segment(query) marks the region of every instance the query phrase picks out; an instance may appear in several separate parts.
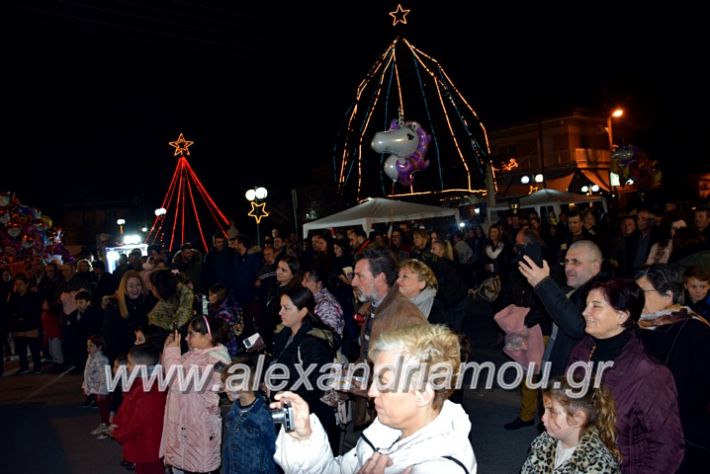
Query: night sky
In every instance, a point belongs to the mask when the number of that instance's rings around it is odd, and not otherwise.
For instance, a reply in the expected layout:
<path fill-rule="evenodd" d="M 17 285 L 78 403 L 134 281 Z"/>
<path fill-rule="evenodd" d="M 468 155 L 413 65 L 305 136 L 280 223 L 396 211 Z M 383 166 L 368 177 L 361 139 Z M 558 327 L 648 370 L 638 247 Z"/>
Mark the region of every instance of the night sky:
<path fill-rule="evenodd" d="M 263 2 L 77 0 L 0 2 L 2 25 L 3 160 L 0 189 L 17 190 L 25 203 L 40 207 L 70 202 L 144 199 L 149 210 L 157 206 L 166 188 L 175 163 L 169 142 L 181 132 L 192 141 L 190 162 L 227 214 L 244 205 L 243 191 L 255 184 L 266 185 L 274 197 L 285 196 L 290 188 L 307 181 L 313 168 L 332 165 L 333 143 L 361 78 L 398 33 L 438 59 L 489 128 L 583 107 L 600 115 L 615 104 L 624 104 L 638 145 L 652 152 L 652 157 L 676 164 L 702 160 L 708 121 L 707 78 L 700 73 L 707 59 L 707 40 L 699 13 L 677 1 L 657 8 L 641 2 L 517 2 L 402 1 L 410 10 L 408 26 L 393 28 L 387 12 L 395 9 L 395 1 Z"/>

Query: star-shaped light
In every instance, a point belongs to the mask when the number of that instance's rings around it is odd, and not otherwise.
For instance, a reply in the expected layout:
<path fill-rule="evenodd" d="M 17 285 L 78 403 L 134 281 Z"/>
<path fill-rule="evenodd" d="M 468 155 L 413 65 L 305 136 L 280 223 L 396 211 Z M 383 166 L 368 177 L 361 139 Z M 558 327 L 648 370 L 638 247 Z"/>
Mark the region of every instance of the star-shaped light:
<path fill-rule="evenodd" d="M 411 9 L 403 9 L 402 5 L 398 4 L 395 11 L 389 12 L 389 16 L 393 18 L 392 26 L 396 26 L 398 23 L 407 24 L 407 20 L 406 17 L 409 12 L 410 14 Z"/>
<path fill-rule="evenodd" d="M 168 143 L 175 148 L 174 156 L 181 155 L 190 155 L 188 148 L 190 146 L 195 142 L 185 140 L 183 133 L 180 134 L 177 140 Z"/>
<path fill-rule="evenodd" d="M 257 224 L 259 224 L 261 219 L 270 215 L 271 214 L 265 210 L 266 203 L 261 203 L 259 204 L 252 200 L 251 204 L 252 208 L 248 215 L 249 216 L 255 219 Z"/>

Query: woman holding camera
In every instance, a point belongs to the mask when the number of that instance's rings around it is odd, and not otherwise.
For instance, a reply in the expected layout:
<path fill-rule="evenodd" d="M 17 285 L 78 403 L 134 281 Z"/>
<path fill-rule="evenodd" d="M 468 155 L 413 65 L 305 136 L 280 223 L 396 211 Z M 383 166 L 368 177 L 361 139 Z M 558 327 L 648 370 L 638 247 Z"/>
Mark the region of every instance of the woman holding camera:
<path fill-rule="evenodd" d="M 368 394 L 374 401 L 378 417 L 363 433 L 354 448 L 342 456 L 334 457 L 330 452 L 325 432 L 317 417 L 309 415 L 309 405 L 300 396 L 290 392 L 276 394 L 277 403 L 272 404 L 272 408 L 289 403 L 294 411 L 294 430 L 288 434 L 282 429 L 277 439 L 276 460 L 286 472 L 323 473 L 359 473 L 382 472 L 387 466 L 387 472 L 410 472 L 475 473 L 477 468 L 475 457 L 467 435 L 471 426 L 468 416 L 460 406 L 447 400 L 455 386 L 461 361 L 459 339 L 451 330 L 442 325 L 420 325 L 383 333 L 371 345 L 368 356 L 374 363 L 373 381 Z"/>
<path fill-rule="evenodd" d="M 269 365 L 280 364 L 287 370 L 288 382 L 284 388 L 290 388 L 299 383 L 295 391 L 308 402 L 326 430 L 330 439 L 333 450 L 337 452 L 339 441 L 339 431 L 336 424 L 334 409 L 320 400 L 325 393 L 316 386 L 321 367 L 334 361 L 338 344 L 337 335 L 314 315 L 315 300 L 310 290 L 299 285 L 285 290 L 281 296 L 279 313 L 282 323 L 274 337 L 273 356 Z M 306 381 L 301 379 L 302 374 L 308 374 L 307 381 L 310 387 L 305 385 Z M 313 366 L 317 367 L 309 372 L 308 368 Z M 300 370 L 295 367 L 300 365 Z"/>

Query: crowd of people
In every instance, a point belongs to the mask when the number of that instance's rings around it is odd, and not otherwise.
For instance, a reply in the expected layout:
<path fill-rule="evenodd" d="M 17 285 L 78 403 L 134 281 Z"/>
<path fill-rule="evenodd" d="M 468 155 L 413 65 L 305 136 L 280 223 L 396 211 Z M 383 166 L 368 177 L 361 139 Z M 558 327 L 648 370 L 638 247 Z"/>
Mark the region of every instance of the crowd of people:
<path fill-rule="evenodd" d="M 522 472 L 703 473 L 710 458 L 710 206 L 690 207 L 670 202 L 661 210 L 642 207 L 613 218 L 596 208 L 571 209 L 554 219 L 527 211 L 513 212 L 486 229 L 475 223 L 452 232 L 405 223 L 367 233 L 360 228 L 314 232 L 304 243 L 275 229 L 261 248 L 241 233 L 215 234 L 205 256 L 186 241 L 172 256 L 158 246 L 124 255 L 112 274 L 101 260 L 83 259 L 76 264 L 31 260 L 23 274 L 2 270 L 1 305 L 3 351 L 19 356 L 19 375 L 48 371 L 83 374 L 84 405 L 99 407 L 99 425 L 90 433 L 100 439 L 113 438 L 123 445 L 125 467 L 155 474 L 168 465 L 176 472 L 278 472 L 399 472 L 411 466 L 414 472 L 477 472 L 476 460 L 467 436 L 471 428 L 461 404 L 461 392 L 449 387 L 407 385 L 401 393 L 381 389 L 378 383 L 392 380 L 391 362 L 402 356 L 408 365 L 446 363 L 454 380 L 471 351 L 467 322 L 476 317 L 493 322 L 493 315 L 510 308 L 520 309 L 527 330 L 539 327 L 545 343 L 539 362 L 558 383 L 541 391 L 521 383 L 519 417 L 504 426 L 508 431 L 534 425 L 539 415 L 541 435 L 533 442 Z M 183 390 L 174 383 L 166 393 L 134 387 L 110 390 L 106 383 L 105 367 L 213 367 L 216 391 Z M 319 371 L 309 373 L 310 384 L 297 384 L 304 366 L 322 367 L 334 361 L 370 362 L 373 376 L 356 386 L 323 390 L 314 383 Z M 239 388 L 229 387 L 224 378 L 236 364 L 255 368 L 258 355 L 290 369 L 286 392 L 276 393 L 258 381 Z M 612 367 L 598 373 L 601 383 L 572 398 L 567 391 L 579 362 L 611 363 Z M 294 418 L 293 430 L 277 432 L 270 412 L 287 404 Z M 342 432 L 347 424 L 363 432 L 353 449 L 344 453 Z M 229 399 L 233 404 L 223 419 L 220 413 Z"/>

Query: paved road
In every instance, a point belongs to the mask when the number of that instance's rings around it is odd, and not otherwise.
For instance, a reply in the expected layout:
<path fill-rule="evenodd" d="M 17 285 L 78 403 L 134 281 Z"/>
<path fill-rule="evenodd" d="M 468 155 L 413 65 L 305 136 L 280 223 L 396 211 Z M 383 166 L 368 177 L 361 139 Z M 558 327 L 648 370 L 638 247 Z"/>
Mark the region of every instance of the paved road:
<path fill-rule="evenodd" d="M 128 472 L 118 465 L 121 459 L 119 445 L 110 439 L 99 440 L 88 434 L 99 422 L 98 410 L 80 408 L 83 397 L 80 391 L 81 376 L 67 374 L 14 376 L 10 373 L 0 380 L 0 424 L 4 432 L 0 450 L 1 472 L 8 474 L 33 473 L 122 474 Z M 516 391 L 498 389 L 492 390 L 475 389 L 464 392 L 464 405 L 470 415 L 473 427 L 470 436 L 479 465 L 479 474 L 505 474 L 517 472 L 525 458 L 529 444 L 537 433 L 533 427 L 511 432 L 505 431 L 501 426 L 517 416 L 519 399 Z M 474 360 L 491 360 L 499 364 L 505 360 L 499 351 L 489 348 L 494 337 L 492 326 L 476 321 L 468 328 L 475 346 Z"/>

